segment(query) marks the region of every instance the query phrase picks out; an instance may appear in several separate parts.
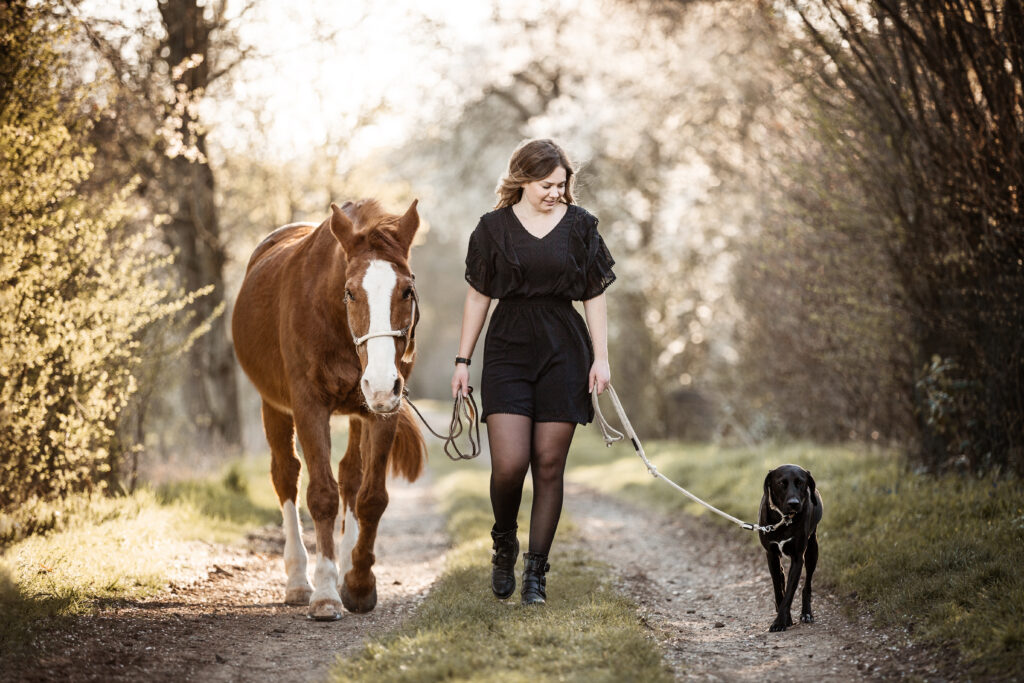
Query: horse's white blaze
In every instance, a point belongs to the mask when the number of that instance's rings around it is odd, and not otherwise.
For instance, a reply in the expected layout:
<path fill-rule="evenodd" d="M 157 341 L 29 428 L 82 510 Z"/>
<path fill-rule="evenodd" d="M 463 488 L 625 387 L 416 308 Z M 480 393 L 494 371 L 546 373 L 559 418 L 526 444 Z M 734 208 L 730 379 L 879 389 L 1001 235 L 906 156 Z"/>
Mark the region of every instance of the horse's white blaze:
<path fill-rule="evenodd" d="M 393 410 L 395 402 L 393 390 L 399 374 L 395 365 L 396 337 L 374 337 L 366 341 L 367 363 L 361 383 L 366 401 L 371 409 Z M 369 328 L 367 333 L 383 332 L 392 330 L 391 315 L 391 297 L 397 281 L 397 275 L 389 262 L 374 259 L 369 265 L 362 282 L 369 308 Z"/>
<path fill-rule="evenodd" d="M 294 501 L 287 500 L 282 508 L 283 523 L 285 537 L 284 560 L 287 577 L 287 590 L 298 589 L 309 586 L 307 575 L 307 554 L 302 539 L 299 517 Z"/>
<path fill-rule="evenodd" d="M 358 523 L 351 509 L 346 509 L 344 529 L 344 533 L 338 548 L 341 570 L 340 575 L 342 579 L 347 572 L 352 568 L 352 551 L 358 539 Z"/>
<path fill-rule="evenodd" d="M 334 561 L 318 553 L 316 566 L 314 572 L 313 593 L 310 599 L 311 606 L 319 601 L 324 600 L 340 603 L 340 596 L 337 589 L 338 577 L 338 570 Z"/>

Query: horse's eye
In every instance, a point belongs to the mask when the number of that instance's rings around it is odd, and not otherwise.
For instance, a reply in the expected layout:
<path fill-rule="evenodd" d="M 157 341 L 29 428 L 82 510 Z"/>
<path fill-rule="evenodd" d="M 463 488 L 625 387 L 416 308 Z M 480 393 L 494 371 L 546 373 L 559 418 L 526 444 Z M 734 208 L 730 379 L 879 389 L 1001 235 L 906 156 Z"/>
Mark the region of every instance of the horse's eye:
<path fill-rule="evenodd" d="M 347 287 L 344 292 L 344 297 L 343 297 L 346 302 L 354 301 L 354 298 L 351 292 Z"/>

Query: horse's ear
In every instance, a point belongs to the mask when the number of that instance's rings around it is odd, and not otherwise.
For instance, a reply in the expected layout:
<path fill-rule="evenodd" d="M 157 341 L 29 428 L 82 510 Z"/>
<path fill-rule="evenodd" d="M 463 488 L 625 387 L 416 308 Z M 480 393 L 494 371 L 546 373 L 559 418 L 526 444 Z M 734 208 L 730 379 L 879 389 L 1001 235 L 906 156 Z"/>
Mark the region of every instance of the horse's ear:
<path fill-rule="evenodd" d="M 350 251 L 355 233 L 355 227 L 351 220 L 345 212 L 334 203 L 331 203 L 332 215 L 330 221 L 330 229 L 346 252 Z"/>
<path fill-rule="evenodd" d="M 408 254 L 417 230 L 419 226 L 420 221 L 417 209 L 418 199 L 414 199 L 409 208 L 399 221 L 398 228 L 398 234 L 400 242 Z"/>

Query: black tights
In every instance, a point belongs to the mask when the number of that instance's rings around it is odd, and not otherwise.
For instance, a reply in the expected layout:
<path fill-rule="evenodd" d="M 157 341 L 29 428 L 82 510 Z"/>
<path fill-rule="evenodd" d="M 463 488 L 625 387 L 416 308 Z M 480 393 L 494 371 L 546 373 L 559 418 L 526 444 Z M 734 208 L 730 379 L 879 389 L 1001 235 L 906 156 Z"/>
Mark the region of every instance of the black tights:
<path fill-rule="evenodd" d="M 552 543 L 560 516 L 563 498 L 563 475 L 569 448 L 576 424 L 568 422 L 535 422 L 527 416 L 507 414 L 490 414 L 486 420 L 492 467 L 490 493 L 496 529 L 503 532 L 515 526 L 520 505 L 523 485 L 528 467 L 532 473 L 533 497 L 530 521 L 529 552 L 547 554 Z"/>

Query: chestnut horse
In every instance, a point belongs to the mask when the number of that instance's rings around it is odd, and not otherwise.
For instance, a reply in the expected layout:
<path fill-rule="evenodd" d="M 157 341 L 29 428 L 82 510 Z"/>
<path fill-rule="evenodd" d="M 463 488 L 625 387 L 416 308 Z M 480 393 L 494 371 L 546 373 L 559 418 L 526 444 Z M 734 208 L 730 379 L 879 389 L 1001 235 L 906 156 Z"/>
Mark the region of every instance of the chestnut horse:
<path fill-rule="evenodd" d="M 415 200 L 402 217 L 385 213 L 376 201 L 331 205 L 332 215 L 320 225 L 294 224 L 279 228 L 260 243 L 252 255 L 233 311 L 232 328 L 235 351 L 240 363 L 262 397 L 262 420 L 272 456 L 271 477 L 282 508 L 285 536 L 286 604 L 308 604 L 308 616 L 318 620 L 340 619 L 342 605 L 352 612 L 368 612 L 376 605 L 373 549 L 379 520 L 388 502 L 385 480 L 388 469 L 413 481 L 421 474 L 426 453 L 423 438 L 401 397 L 415 357 L 414 332 L 418 316 L 414 279 L 407 260 L 419 222 Z M 307 577 L 307 561 L 296 504 L 300 464 L 293 443 L 297 433 L 309 474 L 307 505 L 315 524 L 317 558 L 311 587 Z M 330 467 L 330 415 L 349 415 L 349 441 L 335 481 Z M 339 536 L 341 575 L 336 564 L 336 532 Z"/>

